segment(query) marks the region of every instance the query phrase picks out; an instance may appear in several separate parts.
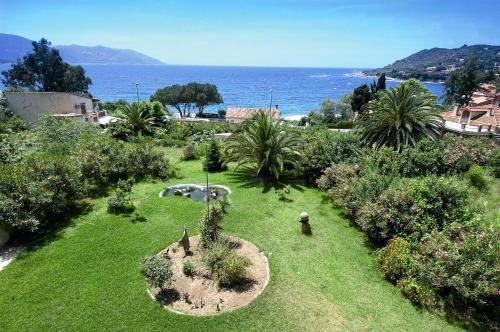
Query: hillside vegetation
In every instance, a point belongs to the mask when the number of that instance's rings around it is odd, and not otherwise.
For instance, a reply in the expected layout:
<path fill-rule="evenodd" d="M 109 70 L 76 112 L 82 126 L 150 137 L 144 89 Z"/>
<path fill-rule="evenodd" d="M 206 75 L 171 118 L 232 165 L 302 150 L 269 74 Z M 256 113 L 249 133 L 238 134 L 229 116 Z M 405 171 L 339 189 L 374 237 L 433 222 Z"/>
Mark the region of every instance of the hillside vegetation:
<path fill-rule="evenodd" d="M 476 57 L 478 65 L 482 71 L 487 71 L 494 70 L 500 63 L 500 46 L 484 45 L 474 45 L 470 46 L 464 45 L 462 47 L 450 49 L 444 48 L 435 48 L 422 50 L 409 56 L 384 67 L 372 70 L 365 71 L 365 74 L 377 75 L 385 72 L 388 76 L 403 79 L 414 78 L 426 80 L 445 80 L 449 75 L 448 69 L 451 67 L 460 68 L 464 64 L 466 59 L 472 56 Z M 426 70 L 430 67 L 435 67 L 430 70 Z"/>

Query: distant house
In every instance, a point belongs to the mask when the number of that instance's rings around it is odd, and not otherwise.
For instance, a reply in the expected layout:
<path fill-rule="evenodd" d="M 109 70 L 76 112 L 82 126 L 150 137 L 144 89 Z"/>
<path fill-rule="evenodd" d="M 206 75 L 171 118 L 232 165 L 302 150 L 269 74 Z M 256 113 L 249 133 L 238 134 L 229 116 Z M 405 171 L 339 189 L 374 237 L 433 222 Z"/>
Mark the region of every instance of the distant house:
<path fill-rule="evenodd" d="M 435 66 L 431 66 L 426 68 L 426 72 L 430 74 L 431 73 L 435 72 L 437 69 L 437 67 Z"/>
<path fill-rule="evenodd" d="M 463 107 L 455 106 L 453 111 L 441 113 L 444 120 L 444 126 L 445 130 L 466 135 L 485 136 L 495 136 L 500 139 L 500 92 L 496 91 L 495 85 L 491 84 L 482 84 L 479 90 L 474 93 L 469 104 Z"/>
<path fill-rule="evenodd" d="M 36 124 L 43 115 L 51 113 L 54 117 L 75 118 L 84 121 L 99 124 L 104 126 L 116 120 L 116 117 L 108 116 L 106 110 L 99 110 L 97 102 L 97 99 L 93 99 L 87 95 L 79 95 L 71 93 L 61 92 L 4 92 L 9 108 L 17 115 L 29 124 Z M 97 104 L 94 108 L 94 102 Z"/>
<path fill-rule="evenodd" d="M 226 121 L 232 123 L 240 123 L 249 118 L 250 118 L 256 114 L 261 111 L 267 113 L 272 112 L 272 116 L 273 120 L 278 121 L 280 120 L 280 110 L 276 104 L 276 107 L 270 111 L 269 109 L 255 108 L 250 108 L 228 107 L 226 114 Z"/>

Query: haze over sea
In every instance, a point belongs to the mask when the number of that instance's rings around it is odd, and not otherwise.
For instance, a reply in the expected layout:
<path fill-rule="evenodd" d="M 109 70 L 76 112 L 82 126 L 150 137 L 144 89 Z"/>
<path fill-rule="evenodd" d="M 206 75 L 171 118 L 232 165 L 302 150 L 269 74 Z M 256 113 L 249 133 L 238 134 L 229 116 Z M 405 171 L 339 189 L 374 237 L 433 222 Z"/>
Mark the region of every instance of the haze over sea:
<path fill-rule="evenodd" d="M 174 84 L 184 84 L 192 81 L 215 84 L 223 97 L 225 103 L 206 109 L 212 111 L 229 106 L 269 108 L 270 96 L 269 91 L 272 87 L 273 105 L 279 105 L 282 117 L 302 115 L 313 109 L 319 109 L 320 101 L 327 98 L 338 100 L 342 95 L 351 92 L 359 85 L 372 83 L 373 78 L 356 76 L 362 69 L 352 68 L 297 68 L 206 66 L 154 65 L 83 65 L 87 74 L 93 81 L 89 91 L 96 97 L 103 101 L 108 100 L 125 99 L 131 101 L 136 100 L 136 88 L 135 83 L 139 82 L 139 94 L 141 99 L 148 99 L 159 88 Z M 443 85 L 435 83 L 423 83 L 431 92 L 438 96 L 443 95 Z M 387 81 L 387 86 L 392 87 L 400 83 L 395 81 Z M 11 65 L 1 64 L 0 70 L 6 70 Z"/>

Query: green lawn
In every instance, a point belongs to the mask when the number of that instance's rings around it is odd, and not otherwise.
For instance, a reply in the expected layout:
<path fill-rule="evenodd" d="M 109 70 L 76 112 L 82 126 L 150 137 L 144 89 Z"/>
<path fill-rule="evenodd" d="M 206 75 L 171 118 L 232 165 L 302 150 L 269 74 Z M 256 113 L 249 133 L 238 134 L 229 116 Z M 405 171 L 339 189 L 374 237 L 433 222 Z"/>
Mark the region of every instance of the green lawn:
<path fill-rule="evenodd" d="M 456 330 L 460 328 L 442 318 L 416 307 L 401 295 L 397 289 L 382 278 L 376 268 L 373 254 L 365 244 L 361 233 L 340 216 L 339 211 L 322 202 L 322 194 L 315 189 L 292 183 L 291 202 L 279 202 L 273 188 L 254 179 L 236 176 L 231 171 L 209 175 L 211 183 L 228 185 L 232 190 L 232 204 L 223 224 L 226 233 L 252 241 L 269 257 L 271 280 L 265 291 L 249 306 L 230 313 L 209 317 L 194 317 L 174 314 L 158 306 L 146 292 L 146 286 L 140 271 L 140 262 L 144 256 L 154 254 L 180 237 L 184 224 L 192 233 L 197 232 L 196 224 L 204 205 L 181 197 L 158 198 L 158 192 L 165 187 L 165 183 L 144 182 L 134 186 L 133 197 L 139 214 L 147 220 L 134 223 L 131 218 L 110 215 L 106 211 L 106 198 L 93 199 L 89 212 L 73 219 L 70 225 L 59 232 L 53 239 L 26 252 L 0 273 L 0 331 L 35 330 L 116 330 L 153 331 L 157 330 L 184 331 L 302 330 L 321 331 L 330 330 L 423 331 Z M 185 179 L 175 179 L 169 183 L 204 183 L 200 160 L 179 164 Z M 299 213 L 304 210 L 310 214 L 314 234 L 311 238 L 300 235 Z"/>

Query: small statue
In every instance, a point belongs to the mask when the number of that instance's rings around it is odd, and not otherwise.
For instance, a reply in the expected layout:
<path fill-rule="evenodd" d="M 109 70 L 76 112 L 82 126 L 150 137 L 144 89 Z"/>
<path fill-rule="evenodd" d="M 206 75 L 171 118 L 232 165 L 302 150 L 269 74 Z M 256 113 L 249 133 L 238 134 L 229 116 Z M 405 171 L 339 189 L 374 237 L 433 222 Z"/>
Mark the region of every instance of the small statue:
<path fill-rule="evenodd" d="M 179 246 L 182 246 L 184 250 L 185 253 L 188 253 L 190 249 L 190 243 L 188 234 L 187 229 L 188 228 L 184 227 L 183 235 L 181 239 L 178 242 Z"/>
<path fill-rule="evenodd" d="M 302 234 L 309 235 L 313 234 L 312 233 L 311 227 L 309 223 L 309 215 L 305 212 L 300 213 L 299 222 L 301 222 L 302 226 L 301 228 Z"/>

